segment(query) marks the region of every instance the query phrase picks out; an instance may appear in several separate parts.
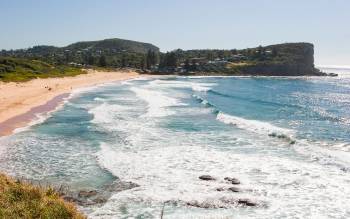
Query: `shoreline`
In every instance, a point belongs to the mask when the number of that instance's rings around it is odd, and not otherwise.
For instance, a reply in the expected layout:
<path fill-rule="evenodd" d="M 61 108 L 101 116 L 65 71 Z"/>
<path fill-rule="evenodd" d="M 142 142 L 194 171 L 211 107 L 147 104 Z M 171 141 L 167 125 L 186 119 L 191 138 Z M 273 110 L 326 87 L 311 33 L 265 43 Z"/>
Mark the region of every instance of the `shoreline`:
<path fill-rule="evenodd" d="M 58 108 L 60 104 L 64 102 L 64 100 L 70 96 L 70 93 L 65 93 L 57 96 L 48 101 L 44 104 L 43 105 L 35 106 L 25 113 L 18 115 L 7 120 L 1 123 L 0 124 L 0 137 L 11 135 L 11 134 L 16 133 L 17 128 L 18 129 L 23 128 L 28 125 L 35 120 L 40 118 L 40 114 L 44 113 L 48 113 L 54 111 Z"/>
<path fill-rule="evenodd" d="M 140 76 L 139 73 L 128 71 L 105 72 L 90 70 L 88 70 L 88 73 L 73 77 L 36 79 L 27 82 L 19 83 L 9 82 L 11 83 L 4 83 L 0 82 L 0 137 L 7 136 L 13 134 L 15 130 L 26 126 L 38 118 L 41 113 L 48 113 L 55 110 L 76 89 L 94 86 L 110 82 L 114 82 L 136 78 Z"/>

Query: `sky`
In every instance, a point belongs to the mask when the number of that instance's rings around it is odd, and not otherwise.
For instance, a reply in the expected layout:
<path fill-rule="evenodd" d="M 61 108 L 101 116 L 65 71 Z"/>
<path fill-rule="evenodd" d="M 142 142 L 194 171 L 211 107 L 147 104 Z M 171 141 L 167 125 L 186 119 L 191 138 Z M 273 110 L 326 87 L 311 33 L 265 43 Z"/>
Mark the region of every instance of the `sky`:
<path fill-rule="evenodd" d="M 345 65 L 350 66 L 350 0 L 200 0 L 0 0 L 0 49 L 11 49 L 26 48 L 38 45 L 47 45 L 64 46 L 78 41 L 99 40 L 109 38 L 121 38 L 151 43 L 159 47 L 163 51 L 168 51 L 179 48 L 184 49 L 227 49 L 253 47 L 288 42 L 312 42 L 315 46 L 315 65 Z"/>

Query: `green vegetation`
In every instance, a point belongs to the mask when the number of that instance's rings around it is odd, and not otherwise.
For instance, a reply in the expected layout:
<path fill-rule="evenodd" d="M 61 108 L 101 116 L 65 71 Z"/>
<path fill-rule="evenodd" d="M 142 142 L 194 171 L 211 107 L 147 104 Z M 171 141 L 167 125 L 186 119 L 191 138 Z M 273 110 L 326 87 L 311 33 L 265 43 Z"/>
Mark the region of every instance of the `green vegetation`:
<path fill-rule="evenodd" d="M 260 46 L 255 48 L 250 48 L 239 50 L 235 49 L 229 50 L 190 50 L 186 51 L 179 49 L 165 54 L 161 54 L 159 67 L 161 71 L 169 73 L 174 72 L 198 74 L 207 73 L 233 75 L 279 75 L 283 76 L 292 75 L 323 75 L 320 71 L 314 68 L 314 60 L 313 56 L 314 52 L 313 45 L 309 43 L 287 43 L 283 44 L 273 45 L 264 47 Z"/>
<path fill-rule="evenodd" d="M 55 219 L 53 218 L 67 219 L 71 218 L 78 219 L 82 219 L 86 217 L 78 212 L 76 208 L 73 204 L 66 202 L 51 188 L 46 189 L 34 186 L 27 183 L 13 180 L 2 174 L 0 174 L 0 218 L 8 218 L 10 219 L 23 218 L 32 219 L 30 218 Z"/>
<path fill-rule="evenodd" d="M 60 65 L 55 66 L 39 60 L 32 60 L 16 58 L 8 57 L 0 57 L 0 81 L 4 81 L 6 82 L 13 81 L 17 82 L 26 81 L 36 78 L 58 77 L 73 76 L 84 73 L 84 71 L 79 68 Z"/>
<path fill-rule="evenodd" d="M 159 52 L 159 48 L 151 44 L 120 39 L 107 39 L 105 40 L 98 41 L 78 42 L 65 47 L 43 46 L 35 46 L 28 49 L 24 49 L 5 51 L 6 50 L 0 51 L 0 56 L 14 57 L 19 58 L 38 59 L 55 66 L 57 65 L 86 66 L 112 67 L 116 68 L 127 67 L 137 68 L 141 69 L 145 61 L 147 54 L 153 53 L 156 57 Z"/>
<path fill-rule="evenodd" d="M 286 76 L 291 75 L 295 76 L 300 75 L 324 75 L 320 71 L 314 68 L 314 52 L 313 45 L 309 43 L 289 43 L 267 46 L 266 47 L 260 46 L 255 48 L 223 50 L 189 50 L 185 51 L 180 49 L 165 53 L 159 52 L 159 48 L 151 44 L 119 39 L 108 39 L 99 41 L 80 42 L 69 45 L 65 47 L 41 46 L 37 46 L 28 49 L 4 51 L 0 51 L 0 56 L 33 60 L 41 60 L 42 64 L 41 70 L 35 70 L 25 67 L 26 68 L 19 67 L 13 70 L 7 66 L 0 66 L 0 80 L 9 81 L 18 81 L 47 76 L 73 75 L 81 73 L 76 68 L 134 68 L 143 70 L 145 72 L 155 72 L 171 74 L 173 73 L 188 74 L 200 74 L 204 73 L 208 74 L 245 75 L 279 75 Z M 43 65 L 50 65 L 51 67 L 46 67 Z M 1 77 L 1 68 L 3 73 Z"/>

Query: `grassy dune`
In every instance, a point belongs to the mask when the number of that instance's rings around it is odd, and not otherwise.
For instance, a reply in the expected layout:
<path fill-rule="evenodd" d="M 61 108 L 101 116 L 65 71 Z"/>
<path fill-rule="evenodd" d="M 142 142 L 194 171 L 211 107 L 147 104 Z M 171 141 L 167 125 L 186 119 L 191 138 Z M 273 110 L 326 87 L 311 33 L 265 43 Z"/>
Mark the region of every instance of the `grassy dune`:
<path fill-rule="evenodd" d="M 16 58 L 8 57 L 0 57 L 0 81 L 9 82 L 13 81 L 14 82 L 19 82 L 26 81 L 37 78 L 60 77 L 73 76 L 85 73 L 84 71 L 78 68 L 71 67 L 62 65 L 63 66 L 54 66 L 42 61 Z"/>
<path fill-rule="evenodd" d="M 24 218 L 28 219 L 35 218 L 49 218 L 56 219 L 54 218 L 67 219 L 69 218 L 80 219 L 86 218 L 80 213 L 79 213 L 74 205 L 65 201 L 51 188 L 44 188 L 33 186 L 28 183 L 16 181 L 0 173 L 0 218 Z"/>

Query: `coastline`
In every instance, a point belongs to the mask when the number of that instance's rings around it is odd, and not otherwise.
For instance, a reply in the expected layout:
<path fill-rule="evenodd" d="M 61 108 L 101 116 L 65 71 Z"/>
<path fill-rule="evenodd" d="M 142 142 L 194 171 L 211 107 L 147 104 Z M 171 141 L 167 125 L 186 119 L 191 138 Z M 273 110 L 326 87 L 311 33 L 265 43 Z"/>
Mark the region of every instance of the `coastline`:
<path fill-rule="evenodd" d="M 27 82 L 19 83 L 9 82 L 11 83 L 4 83 L 0 82 L 0 137 L 10 135 L 17 129 L 27 125 L 36 118 L 38 114 L 47 113 L 56 109 L 70 94 L 73 90 L 105 83 L 109 82 L 126 80 L 138 77 L 140 75 L 136 72 L 128 71 L 104 72 L 100 71 L 88 70 L 88 73 L 73 77 L 36 79 Z"/>

